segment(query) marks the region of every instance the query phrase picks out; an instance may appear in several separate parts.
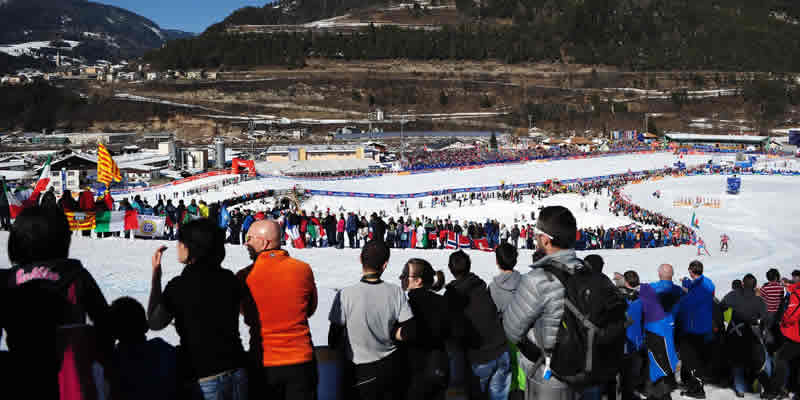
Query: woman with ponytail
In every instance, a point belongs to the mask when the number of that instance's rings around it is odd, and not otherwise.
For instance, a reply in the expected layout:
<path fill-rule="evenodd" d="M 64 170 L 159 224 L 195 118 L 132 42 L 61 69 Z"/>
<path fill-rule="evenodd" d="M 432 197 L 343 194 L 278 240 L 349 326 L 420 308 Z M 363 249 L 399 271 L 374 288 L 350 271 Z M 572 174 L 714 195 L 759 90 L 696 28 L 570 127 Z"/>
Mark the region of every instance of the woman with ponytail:
<path fill-rule="evenodd" d="M 410 375 L 407 399 L 424 400 L 445 399 L 450 376 L 448 355 L 445 349 L 445 342 L 449 336 L 449 323 L 446 299 L 435 292 L 442 289 L 444 282 L 444 274 L 440 271 L 435 271 L 429 262 L 423 259 L 412 258 L 405 265 L 400 277 L 403 289 L 408 292 L 408 301 L 414 315 L 416 323 L 413 328 L 413 332 L 403 332 L 403 336 L 408 338 L 406 345 Z"/>

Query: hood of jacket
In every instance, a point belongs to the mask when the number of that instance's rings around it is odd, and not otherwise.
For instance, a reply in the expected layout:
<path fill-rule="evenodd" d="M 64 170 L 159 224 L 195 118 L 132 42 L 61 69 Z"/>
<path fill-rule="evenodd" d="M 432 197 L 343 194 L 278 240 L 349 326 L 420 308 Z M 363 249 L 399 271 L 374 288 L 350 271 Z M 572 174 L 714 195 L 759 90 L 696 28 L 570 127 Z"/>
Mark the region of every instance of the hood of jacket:
<path fill-rule="evenodd" d="M 510 273 L 502 273 L 498 275 L 493 278 L 493 282 L 496 287 L 505 291 L 514 291 L 518 286 L 522 276 L 518 271 L 515 270 Z"/>
<path fill-rule="evenodd" d="M 550 266 L 564 271 L 569 274 L 573 274 L 580 269 L 587 268 L 583 261 L 576 256 L 576 252 L 572 249 L 560 250 L 558 252 L 542 257 L 529 266 L 533 269 L 543 268 L 545 266 Z"/>

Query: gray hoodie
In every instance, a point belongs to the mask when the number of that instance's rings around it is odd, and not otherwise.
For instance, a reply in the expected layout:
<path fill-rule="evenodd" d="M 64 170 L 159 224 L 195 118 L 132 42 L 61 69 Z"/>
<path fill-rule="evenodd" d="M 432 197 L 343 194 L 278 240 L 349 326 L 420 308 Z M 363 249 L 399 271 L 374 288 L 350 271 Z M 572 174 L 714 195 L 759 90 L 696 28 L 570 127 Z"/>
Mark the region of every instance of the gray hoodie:
<path fill-rule="evenodd" d="M 522 276 L 518 271 L 515 270 L 510 273 L 501 273 L 493 278 L 492 282 L 489 286 L 489 290 L 492 298 L 500 314 L 503 313 L 510 303 L 518 286 Z"/>

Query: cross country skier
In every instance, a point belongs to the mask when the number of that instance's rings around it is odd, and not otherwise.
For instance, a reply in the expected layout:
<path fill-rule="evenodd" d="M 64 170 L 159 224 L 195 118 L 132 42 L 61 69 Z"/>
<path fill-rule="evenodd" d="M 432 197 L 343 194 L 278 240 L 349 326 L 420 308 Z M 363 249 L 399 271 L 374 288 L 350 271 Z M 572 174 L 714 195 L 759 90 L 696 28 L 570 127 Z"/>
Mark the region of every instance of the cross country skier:
<path fill-rule="evenodd" d="M 701 254 L 701 250 L 706 252 L 705 253 L 709 256 L 711 256 L 706 247 L 704 242 L 702 238 L 698 238 L 697 243 L 697 247 L 698 251 L 697 255 L 700 256 Z"/>
<path fill-rule="evenodd" d="M 720 252 L 728 252 L 728 244 L 729 238 L 727 234 L 723 234 L 722 236 L 721 234 L 721 243 Z"/>

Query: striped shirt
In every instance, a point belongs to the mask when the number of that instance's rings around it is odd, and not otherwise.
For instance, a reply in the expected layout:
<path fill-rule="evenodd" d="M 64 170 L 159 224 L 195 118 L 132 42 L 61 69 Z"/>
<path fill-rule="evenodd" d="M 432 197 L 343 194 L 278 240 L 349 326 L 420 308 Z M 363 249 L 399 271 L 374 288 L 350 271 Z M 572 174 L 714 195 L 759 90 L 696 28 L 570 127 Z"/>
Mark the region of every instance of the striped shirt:
<path fill-rule="evenodd" d="M 760 296 L 763 298 L 767 305 L 767 311 L 771 313 L 777 312 L 784 294 L 784 289 L 780 282 L 769 282 L 760 289 Z"/>

